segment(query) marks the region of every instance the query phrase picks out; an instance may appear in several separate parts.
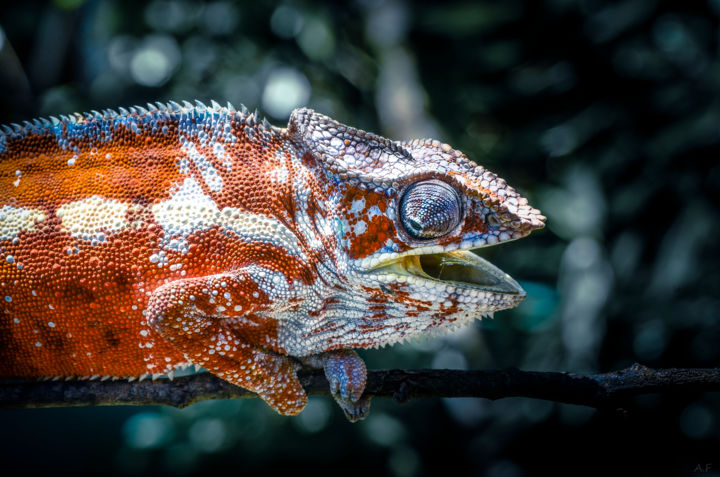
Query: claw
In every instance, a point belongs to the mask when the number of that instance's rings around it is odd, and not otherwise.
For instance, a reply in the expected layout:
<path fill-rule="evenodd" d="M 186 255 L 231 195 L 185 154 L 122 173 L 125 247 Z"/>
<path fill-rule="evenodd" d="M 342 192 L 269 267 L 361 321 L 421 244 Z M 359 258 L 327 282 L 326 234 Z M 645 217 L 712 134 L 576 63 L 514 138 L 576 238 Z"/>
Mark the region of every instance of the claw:
<path fill-rule="evenodd" d="M 350 403 L 341 400 L 337 397 L 334 398 L 349 421 L 354 422 L 365 419 L 369 414 L 371 400 L 370 396 L 364 396 L 356 402 Z"/>

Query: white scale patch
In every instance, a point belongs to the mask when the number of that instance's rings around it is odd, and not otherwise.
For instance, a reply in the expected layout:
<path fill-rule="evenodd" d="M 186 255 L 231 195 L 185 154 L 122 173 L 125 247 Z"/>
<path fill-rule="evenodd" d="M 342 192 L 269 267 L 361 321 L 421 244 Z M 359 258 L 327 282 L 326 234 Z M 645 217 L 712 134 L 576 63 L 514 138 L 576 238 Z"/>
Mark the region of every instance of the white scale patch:
<path fill-rule="evenodd" d="M 89 241 L 97 240 L 103 241 L 106 233 L 115 233 L 127 228 L 129 224 L 126 217 L 128 209 L 128 204 L 114 200 L 101 197 L 96 195 L 82 200 L 69 203 L 58 208 L 55 215 L 61 219 L 63 231 L 70 234 L 74 237 Z"/>
<path fill-rule="evenodd" d="M 277 302 L 287 300 L 296 294 L 295 288 L 289 285 L 286 278 L 283 273 L 272 270 L 255 264 L 251 264 L 245 268 L 261 290 L 277 305 Z"/>
<path fill-rule="evenodd" d="M 351 207 L 349 211 L 350 214 L 358 214 L 362 212 L 365 208 L 365 198 L 363 197 L 358 198 L 360 199 L 356 199 L 352 201 Z"/>
<path fill-rule="evenodd" d="M 282 149 L 278 149 L 275 155 L 275 159 L 277 163 L 270 168 L 269 169 L 268 173 L 272 182 L 279 184 L 284 184 L 287 182 L 289 175 L 289 171 L 284 163 L 286 163 L 285 154 Z"/>
<path fill-rule="evenodd" d="M 186 153 L 198 169 L 205 182 L 210 189 L 215 192 L 221 191 L 223 187 L 223 183 L 222 179 L 213 165 L 205 156 L 198 152 L 194 143 L 188 141 L 183 143 L 182 147 L 182 151 Z"/>
<path fill-rule="evenodd" d="M 176 189 L 169 200 L 153 205 L 151 209 L 156 221 L 163 229 L 166 242 L 163 246 L 170 250 L 186 253 L 188 245 L 184 239 L 195 231 L 208 229 L 217 224 L 218 207 L 213 200 L 203 193 L 201 186 L 193 178 L 187 178 L 182 185 Z M 182 239 L 172 240 L 175 236 Z"/>
<path fill-rule="evenodd" d="M 35 223 L 47 219 L 46 215 L 43 211 L 26 208 L 18 208 L 6 205 L 0 208 L 0 240 L 7 240 L 15 238 L 22 231 L 33 231 Z"/>
<path fill-rule="evenodd" d="M 188 178 L 175 190 L 170 199 L 152 206 L 152 212 L 156 221 L 164 231 L 164 249 L 186 253 L 188 245 L 185 238 L 195 232 L 207 230 L 216 226 L 220 226 L 249 241 L 258 241 L 277 244 L 286 248 L 291 254 L 302 255 L 301 248 L 296 236 L 286 227 L 276 219 L 262 215 L 249 213 L 237 208 L 229 207 L 220 210 L 212 198 L 204 194 L 200 185 L 193 178 Z"/>
<path fill-rule="evenodd" d="M 366 232 L 367 228 L 367 224 L 364 220 L 359 220 L 355 225 L 353 230 L 354 234 L 358 236 L 363 234 Z"/>
<path fill-rule="evenodd" d="M 262 215 L 249 213 L 237 208 L 231 207 L 227 207 L 222 210 L 219 225 L 243 238 L 247 238 L 250 241 L 259 241 L 267 243 L 274 243 L 287 249 L 291 254 L 300 256 L 304 255 L 297 238 L 288 228 L 277 220 L 273 218 Z"/>

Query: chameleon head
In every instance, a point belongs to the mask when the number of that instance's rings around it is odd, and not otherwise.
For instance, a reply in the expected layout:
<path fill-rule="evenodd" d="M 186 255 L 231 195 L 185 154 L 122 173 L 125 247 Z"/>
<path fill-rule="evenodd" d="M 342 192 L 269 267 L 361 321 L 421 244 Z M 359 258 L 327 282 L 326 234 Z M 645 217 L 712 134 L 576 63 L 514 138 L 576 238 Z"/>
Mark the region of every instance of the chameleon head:
<path fill-rule="evenodd" d="M 336 262 L 349 286 L 361 291 L 357 296 L 371 296 L 355 310 L 352 296 L 345 299 L 345 313 L 356 313 L 357 337 L 346 336 L 353 331 L 336 329 L 336 333 L 343 333 L 342 342 L 354 341 L 353 346 L 364 347 L 388 344 L 422 334 L 446 331 L 475 318 L 515 306 L 525 297 L 525 291 L 511 277 L 469 250 L 520 238 L 544 226 L 545 217 L 502 179 L 468 159 L 463 153 L 435 140 L 392 141 L 342 124 L 308 109 L 298 109 L 291 116 L 288 131 L 309 159 L 315 161 L 329 179 L 334 191 L 328 191 L 332 227 L 342 259 Z"/>

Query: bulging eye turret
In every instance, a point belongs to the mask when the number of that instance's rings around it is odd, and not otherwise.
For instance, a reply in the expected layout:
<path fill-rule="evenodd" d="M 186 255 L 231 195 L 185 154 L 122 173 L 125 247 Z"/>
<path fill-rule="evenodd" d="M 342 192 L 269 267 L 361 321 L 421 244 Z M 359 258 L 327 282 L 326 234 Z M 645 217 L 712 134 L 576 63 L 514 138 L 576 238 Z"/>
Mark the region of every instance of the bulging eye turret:
<path fill-rule="evenodd" d="M 432 179 L 418 182 L 408 187 L 401 199 L 400 208 L 400 216 L 402 224 L 407 234 L 416 239 L 423 240 L 429 240 L 441 237 L 451 232 L 460 222 L 462 210 L 460 198 L 456 190 L 448 184 L 440 180 Z"/>

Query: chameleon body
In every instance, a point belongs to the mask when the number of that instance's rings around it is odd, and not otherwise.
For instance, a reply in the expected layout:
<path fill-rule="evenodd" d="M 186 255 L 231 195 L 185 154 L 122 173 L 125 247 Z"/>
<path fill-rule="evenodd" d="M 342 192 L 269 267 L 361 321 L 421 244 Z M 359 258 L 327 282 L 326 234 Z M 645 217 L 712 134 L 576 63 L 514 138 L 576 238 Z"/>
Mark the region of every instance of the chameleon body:
<path fill-rule="evenodd" d="M 545 218 L 501 179 L 447 145 L 431 140 L 396 142 L 343 125 L 309 109 L 294 110 L 287 128 L 276 128 L 243 108 L 169 103 L 46 119 L 1 127 L 0 150 L 0 378 L 141 378 L 171 373 L 193 363 L 230 382 L 258 393 L 273 408 L 282 414 L 297 414 L 308 400 L 295 374 L 301 366 L 324 367 L 335 398 L 352 421 L 367 414 L 370 400 L 362 395 L 366 377 L 365 365 L 352 348 L 376 347 L 429 333 L 444 332 L 480 316 L 517 305 L 526 296 L 516 281 L 467 250 L 519 238 L 542 226 Z"/>

